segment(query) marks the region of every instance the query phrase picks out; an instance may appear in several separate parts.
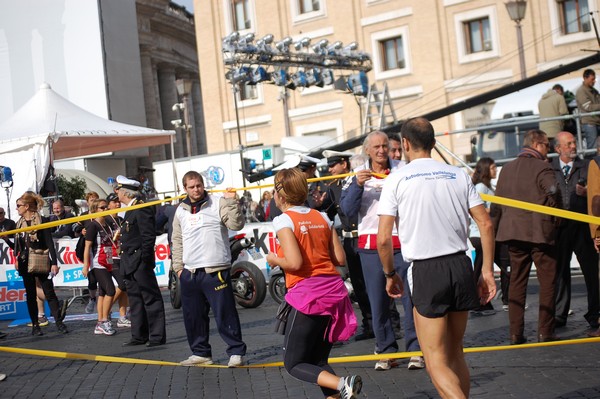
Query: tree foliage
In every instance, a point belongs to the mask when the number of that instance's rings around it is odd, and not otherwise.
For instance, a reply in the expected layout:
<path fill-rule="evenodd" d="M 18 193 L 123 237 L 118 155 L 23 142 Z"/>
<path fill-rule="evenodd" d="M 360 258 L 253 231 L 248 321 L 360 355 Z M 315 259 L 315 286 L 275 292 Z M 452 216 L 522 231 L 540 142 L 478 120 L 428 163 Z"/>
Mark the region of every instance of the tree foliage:
<path fill-rule="evenodd" d="M 74 213 L 78 213 L 78 207 L 74 200 L 79 199 L 84 199 L 87 188 L 87 185 L 84 179 L 78 176 L 73 177 L 69 180 L 62 175 L 59 174 L 56 178 L 56 182 L 58 189 L 58 193 L 62 198 L 64 202 L 65 206 L 70 206 L 74 209 Z"/>

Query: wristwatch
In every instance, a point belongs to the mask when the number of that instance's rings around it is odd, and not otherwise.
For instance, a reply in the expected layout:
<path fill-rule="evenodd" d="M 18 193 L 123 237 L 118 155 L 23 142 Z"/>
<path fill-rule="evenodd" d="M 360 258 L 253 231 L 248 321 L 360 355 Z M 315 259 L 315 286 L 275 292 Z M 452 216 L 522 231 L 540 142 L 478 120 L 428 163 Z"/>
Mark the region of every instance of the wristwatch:
<path fill-rule="evenodd" d="M 396 273 L 396 271 L 394 270 L 390 271 L 392 272 L 386 273 L 384 271 L 384 275 L 386 278 L 390 278 L 393 277 Z"/>

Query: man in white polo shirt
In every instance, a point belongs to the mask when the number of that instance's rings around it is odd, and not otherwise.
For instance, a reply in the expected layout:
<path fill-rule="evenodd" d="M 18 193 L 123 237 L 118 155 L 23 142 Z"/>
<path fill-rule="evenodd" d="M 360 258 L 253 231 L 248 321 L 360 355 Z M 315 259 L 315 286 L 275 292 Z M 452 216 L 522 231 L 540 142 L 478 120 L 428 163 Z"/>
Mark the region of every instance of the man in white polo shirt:
<path fill-rule="evenodd" d="M 404 122 L 401 132 L 403 150 L 409 163 L 386 179 L 380 199 L 378 212 L 380 216 L 377 243 L 378 251 L 386 278 L 386 289 L 391 298 L 410 294 L 414 305 L 414 319 L 418 338 L 432 382 L 442 397 L 465 398 L 469 396 L 470 382 L 469 371 L 463 355 L 463 338 L 469 310 L 489 301 L 494 297 L 496 289 L 492 271 L 494 247 L 493 228 L 485 208 L 468 175 L 460 169 L 431 159 L 431 151 L 435 144 L 433 126 L 424 118 L 415 118 Z M 469 220 L 469 213 L 479 227 L 484 255 L 482 275 L 477 289 L 470 258 L 466 256 Z M 403 293 L 403 282 L 394 269 L 392 235 L 393 228 L 397 223 L 404 261 L 413 262 L 408 273 L 410 293 Z"/>

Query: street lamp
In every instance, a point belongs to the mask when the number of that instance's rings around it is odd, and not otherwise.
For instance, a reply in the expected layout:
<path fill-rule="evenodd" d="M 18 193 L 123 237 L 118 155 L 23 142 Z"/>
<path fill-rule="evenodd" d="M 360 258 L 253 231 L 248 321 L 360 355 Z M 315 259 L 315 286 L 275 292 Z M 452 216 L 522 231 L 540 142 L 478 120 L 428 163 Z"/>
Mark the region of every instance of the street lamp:
<path fill-rule="evenodd" d="M 183 105 L 182 107 L 184 112 L 183 119 L 183 126 L 185 130 L 186 134 L 186 138 L 187 156 L 192 157 L 191 135 L 191 126 L 189 118 L 189 97 L 192 92 L 193 81 L 188 79 L 177 79 L 176 82 L 176 88 L 178 93 L 182 98 Z"/>
<path fill-rule="evenodd" d="M 526 0 L 515 0 L 513 1 L 508 1 L 505 5 L 510 17 L 510 19 L 516 23 L 519 57 L 520 62 L 521 78 L 522 80 L 526 78 L 526 70 L 524 54 L 521 22 L 524 18 L 526 11 Z"/>

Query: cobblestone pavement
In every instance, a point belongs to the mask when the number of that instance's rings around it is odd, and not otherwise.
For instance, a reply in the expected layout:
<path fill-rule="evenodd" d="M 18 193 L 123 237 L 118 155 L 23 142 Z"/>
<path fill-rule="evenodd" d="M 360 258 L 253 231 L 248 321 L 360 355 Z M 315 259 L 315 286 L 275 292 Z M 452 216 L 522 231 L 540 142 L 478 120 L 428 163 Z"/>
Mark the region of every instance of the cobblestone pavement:
<path fill-rule="evenodd" d="M 318 387 L 292 379 L 281 367 L 246 369 L 191 368 L 183 367 L 145 365 L 64 359 L 0 352 L 0 372 L 8 374 L 8 379 L 0 383 L 0 398 L 249 398 L 322 398 Z M 472 377 L 471 398 L 600 398 L 600 345 L 597 341 L 579 344 L 466 354 Z M 1 346 L 178 362 L 190 356 L 184 329 L 181 310 L 172 310 L 165 290 L 167 317 L 168 344 L 154 348 L 125 348 L 120 345 L 130 337 L 127 328 L 119 328 L 115 337 L 93 335 L 94 321 L 70 320 L 75 314 L 84 314 L 83 303 L 73 302 L 66 323 L 71 332 L 65 336 L 59 335 L 52 324 L 43 328 L 44 337 L 31 337 L 29 326 L 8 327 L 8 322 L 0 322 L 0 330 L 10 334 L 0 342 Z M 437 398 L 437 394 L 425 371 L 407 371 L 406 360 L 401 360 L 399 367 L 386 372 L 373 370 L 374 361 L 334 364 L 334 368 L 339 375 L 360 374 L 364 382 L 360 398 Z M 276 303 L 268 296 L 264 303 L 257 309 L 239 309 L 244 339 L 248 345 L 247 361 L 252 364 L 281 361 L 282 336 L 273 333 L 273 316 L 276 310 Z M 464 347 L 484 347 L 508 344 L 508 313 L 503 311 L 499 300 L 494 300 L 497 314 L 490 316 L 470 316 Z M 575 313 L 569 318 L 568 326 L 555 331 L 564 339 L 585 338 L 585 288 L 582 277 L 574 277 L 572 308 Z M 533 278 L 528 296 L 529 308 L 526 313 L 526 334 L 531 342 L 535 341 L 537 320 L 537 284 Z M 374 340 L 347 343 L 333 349 L 331 357 L 372 354 L 374 347 Z M 221 365 L 227 362 L 224 345 L 212 321 L 211 339 L 214 360 Z M 65 299 L 71 292 L 62 290 L 58 296 Z"/>

